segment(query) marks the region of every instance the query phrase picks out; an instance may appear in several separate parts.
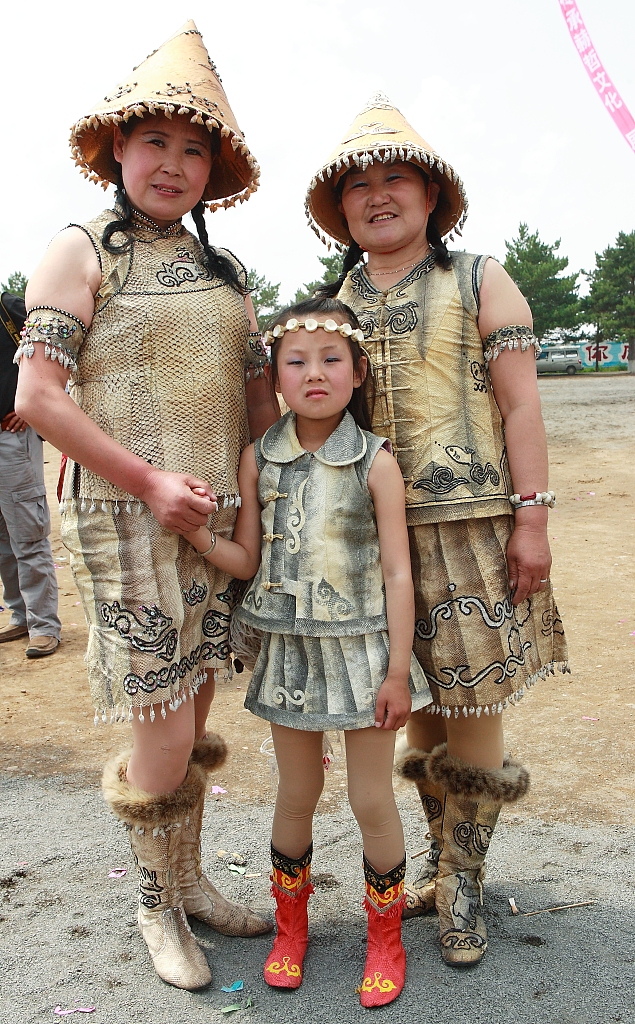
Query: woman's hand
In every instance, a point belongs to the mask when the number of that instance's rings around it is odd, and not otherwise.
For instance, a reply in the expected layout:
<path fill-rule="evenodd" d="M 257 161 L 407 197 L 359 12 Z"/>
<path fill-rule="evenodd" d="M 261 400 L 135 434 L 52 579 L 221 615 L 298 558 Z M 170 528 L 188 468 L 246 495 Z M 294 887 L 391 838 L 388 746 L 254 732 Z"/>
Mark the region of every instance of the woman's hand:
<path fill-rule="evenodd" d="M 206 482 L 191 475 L 169 472 L 151 468 L 146 477 L 139 497 L 150 509 L 153 515 L 162 526 L 171 532 L 181 534 L 190 533 L 205 525 L 209 516 L 217 511 L 216 496 Z"/>
<path fill-rule="evenodd" d="M 546 587 L 552 562 L 548 540 L 546 523 L 520 523 L 516 521 L 515 529 L 507 545 L 507 560 L 510 588 L 513 593 L 513 604 L 517 605 L 528 597 Z"/>
<path fill-rule="evenodd" d="M 375 727 L 395 731 L 404 726 L 410 717 L 412 702 L 407 679 L 389 672 L 378 692 L 376 704 L 375 719 Z"/>

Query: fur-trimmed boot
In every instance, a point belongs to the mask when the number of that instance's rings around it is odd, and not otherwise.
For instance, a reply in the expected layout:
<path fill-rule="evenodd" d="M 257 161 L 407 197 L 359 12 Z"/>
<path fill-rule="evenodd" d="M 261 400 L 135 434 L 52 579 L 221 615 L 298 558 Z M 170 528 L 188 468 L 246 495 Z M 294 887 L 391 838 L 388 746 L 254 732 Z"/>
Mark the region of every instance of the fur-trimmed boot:
<path fill-rule="evenodd" d="M 207 986 L 212 980 L 207 960 L 190 929 L 184 908 L 178 875 L 178 858 L 184 821 L 193 810 L 205 789 L 205 774 L 197 764 L 190 764 L 184 781 L 173 793 L 151 794 L 131 785 L 125 776 L 131 751 L 126 751 L 107 764 L 102 777 L 102 794 L 115 815 L 124 822 L 128 832 L 139 876 L 138 926 L 152 957 L 156 971 L 163 980 L 179 988 L 196 990 Z"/>
<path fill-rule="evenodd" d="M 277 932 L 273 947 L 264 965 L 264 979 L 272 987 L 295 989 L 301 985 L 303 963 L 308 941 L 308 917 L 307 906 L 309 897 L 314 891 L 310 882 L 312 843 L 304 855 L 297 860 L 283 856 L 271 845 L 272 875 L 272 887 L 271 892 L 277 903 L 276 916 Z"/>
<path fill-rule="evenodd" d="M 415 749 L 407 749 L 396 764 L 396 770 L 405 778 L 415 782 L 428 825 L 428 835 L 425 837 L 430 839 L 430 847 L 425 854 L 423 861 L 416 879 L 405 887 L 404 919 L 423 915 L 435 909 L 435 882 L 438 871 L 438 863 L 443 841 L 443 820 L 445 809 L 445 790 L 440 786 L 434 784 L 427 778 L 426 767 L 429 754 Z"/>
<path fill-rule="evenodd" d="M 204 789 L 199 799 L 183 822 L 181 843 L 178 855 L 179 881 L 186 913 L 204 922 L 221 934 L 232 936 L 253 936 L 271 932 L 273 925 L 247 908 L 231 903 L 220 894 L 210 879 L 203 871 L 201 865 L 201 834 L 205 797 Z M 228 750 L 223 739 L 218 734 L 210 734 L 203 739 L 195 742 L 190 761 L 209 773 L 224 763 Z"/>
<path fill-rule="evenodd" d="M 454 966 L 473 966 L 481 960 L 487 948 L 487 931 L 479 909 L 483 902 L 484 861 L 502 805 L 516 801 L 528 791 L 530 775 L 522 765 L 510 758 L 506 758 L 501 769 L 484 769 L 448 755 L 447 744 L 435 748 L 426 760 L 426 773 L 430 782 L 443 788 L 446 794 L 443 822 L 443 839 L 435 888 L 435 900 L 439 918 L 442 953 L 445 962 Z"/>
<path fill-rule="evenodd" d="M 367 953 L 364 970 L 364 979 L 359 991 L 361 1005 L 368 1008 L 385 1005 L 395 1000 L 402 990 L 405 982 L 406 956 L 401 940 L 401 924 L 404 901 L 404 882 L 406 867 L 406 859 L 390 871 L 383 874 L 376 873 L 364 855 L 365 895 L 364 907 L 368 915 Z"/>

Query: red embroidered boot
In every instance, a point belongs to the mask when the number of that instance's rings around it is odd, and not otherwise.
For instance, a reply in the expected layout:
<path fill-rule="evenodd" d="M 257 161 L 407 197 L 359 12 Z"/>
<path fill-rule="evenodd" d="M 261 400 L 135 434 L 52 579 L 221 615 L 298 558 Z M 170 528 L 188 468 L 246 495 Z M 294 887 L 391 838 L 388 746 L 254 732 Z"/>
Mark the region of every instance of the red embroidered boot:
<path fill-rule="evenodd" d="M 368 941 L 363 983 L 359 989 L 361 1006 L 370 1007 L 385 1005 L 395 1000 L 402 990 L 405 982 L 406 956 L 401 940 L 401 925 L 404 902 L 404 882 L 406 867 L 405 855 L 402 862 L 392 870 L 382 875 L 375 871 L 364 855 L 364 871 L 366 883 L 366 896 L 364 905 L 368 915 Z"/>
<path fill-rule="evenodd" d="M 299 860 L 293 860 L 279 853 L 271 846 L 272 872 L 272 893 L 277 903 L 276 915 L 277 931 L 272 950 L 264 965 L 264 979 L 272 987 L 294 989 L 299 987 L 302 981 L 302 967 L 308 940 L 308 917 L 307 908 L 308 898 L 314 891 L 310 881 L 312 843 Z"/>

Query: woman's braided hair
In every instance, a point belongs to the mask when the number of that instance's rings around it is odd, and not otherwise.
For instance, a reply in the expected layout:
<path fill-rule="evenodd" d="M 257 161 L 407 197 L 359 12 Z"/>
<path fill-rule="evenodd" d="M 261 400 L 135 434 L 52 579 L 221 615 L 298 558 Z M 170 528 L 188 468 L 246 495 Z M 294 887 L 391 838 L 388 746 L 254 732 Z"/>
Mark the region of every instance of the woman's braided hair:
<path fill-rule="evenodd" d="M 221 254 L 210 244 L 204 217 L 205 205 L 201 199 L 190 212 L 197 230 L 198 237 L 205 254 L 205 260 L 211 276 L 219 279 L 244 296 L 248 289 L 241 280 L 235 266 L 228 257 Z M 107 252 L 117 255 L 127 252 L 131 246 L 134 223 L 134 210 L 128 198 L 120 171 L 115 196 L 116 204 L 122 216 L 108 223 L 104 229 L 102 236 L 102 243 Z M 120 129 L 127 138 L 141 120 L 135 114 L 129 121 L 121 124 Z M 218 155 L 220 148 L 220 138 L 217 128 L 210 135 L 212 157 Z M 121 234 L 125 236 L 122 242 L 118 244 L 111 242 L 114 234 Z"/>
<path fill-rule="evenodd" d="M 442 238 L 437 225 L 435 214 L 437 209 L 447 202 L 442 194 L 439 194 L 435 210 L 430 213 L 427 224 L 426 233 L 428 241 L 436 258 L 436 264 L 445 269 L 449 269 L 451 264 L 450 258 L 447 247 Z M 359 263 L 362 258 L 364 250 L 353 240 L 345 252 L 341 274 L 335 282 L 323 285 L 314 293 L 318 296 L 331 297 L 337 296 L 349 272 Z M 335 195 L 341 200 L 346 174 L 339 179 L 335 189 Z M 429 187 L 430 179 L 429 175 L 420 168 L 413 164 L 423 177 L 427 188 Z"/>

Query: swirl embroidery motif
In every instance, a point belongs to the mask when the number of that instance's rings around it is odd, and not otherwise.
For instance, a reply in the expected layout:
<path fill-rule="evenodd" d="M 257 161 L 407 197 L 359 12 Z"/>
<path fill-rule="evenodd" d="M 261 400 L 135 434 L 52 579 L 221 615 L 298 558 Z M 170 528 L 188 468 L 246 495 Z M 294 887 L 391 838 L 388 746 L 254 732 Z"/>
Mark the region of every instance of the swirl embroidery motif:
<path fill-rule="evenodd" d="M 303 691 L 296 689 L 292 696 L 283 686 L 279 686 L 273 689 L 272 698 L 276 704 L 281 706 L 286 700 L 288 704 L 296 706 L 303 706 L 306 700 L 306 696 Z"/>
<path fill-rule="evenodd" d="M 477 361 L 472 361 L 470 365 L 470 370 L 475 383 L 474 384 L 473 390 L 478 392 L 485 393 L 487 392 L 486 370 L 485 365 Z"/>
<path fill-rule="evenodd" d="M 193 577 L 192 580 L 192 586 L 187 590 L 182 590 L 182 594 L 185 601 L 191 607 L 203 602 L 207 595 L 208 589 L 206 585 L 198 585 Z"/>
<path fill-rule="evenodd" d="M 470 857 L 475 852 L 482 855 L 486 855 L 493 833 L 493 828 L 489 826 L 477 823 L 475 825 L 470 822 L 466 821 L 456 825 L 453 831 L 454 839 L 458 846 L 462 848 Z"/>
<path fill-rule="evenodd" d="M 162 262 L 163 270 L 156 273 L 159 284 L 169 288 L 178 287 L 182 284 L 195 282 L 200 279 L 205 280 L 209 279 L 210 275 L 208 270 L 199 266 L 188 250 L 178 250 L 179 259 L 171 263 Z"/>
<path fill-rule="evenodd" d="M 407 334 L 415 328 L 418 322 L 417 309 L 419 304 L 412 300 L 400 306 L 385 306 L 385 327 L 388 332 L 397 336 Z M 379 328 L 380 311 L 375 309 L 361 311 L 358 318 L 366 339 L 370 337 L 375 329 Z"/>
<path fill-rule="evenodd" d="M 317 604 L 326 605 L 329 613 L 331 617 L 351 614 L 354 610 L 352 604 L 344 598 L 323 578 L 317 586 L 315 600 Z"/>
<path fill-rule="evenodd" d="M 303 506 L 303 496 L 305 487 L 307 482 L 307 477 L 300 484 L 294 497 L 290 500 L 287 521 L 287 526 L 292 535 L 292 539 L 287 540 L 286 545 L 286 550 L 291 554 L 297 553 L 300 549 L 301 544 L 300 539 L 300 533 L 305 523 L 306 519 L 305 512 Z"/>
<path fill-rule="evenodd" d="M 161 894 L 164 888 L 158 883 L 157 872 L 146 867 L 138 865 L 139 875 L 139 902 L 144 906 L 150 909 L 154 909 L 161 904 Z"/>
<path fill-rule="evenodd" d="M 176 649 L 178 635 L 176 629 L 169 629 L 174 619 L 164 614 L 156 605 L 140 607 L 141 617 L 123 607 L 116 601 L 110 604 L 106 603 L 101 604 L 100 612 L 105 625 L 116 630 L 121 637 L 126 640 L 133 649 L 144 652 L 151 653 L 165 661 L 171 660 Z"/>

